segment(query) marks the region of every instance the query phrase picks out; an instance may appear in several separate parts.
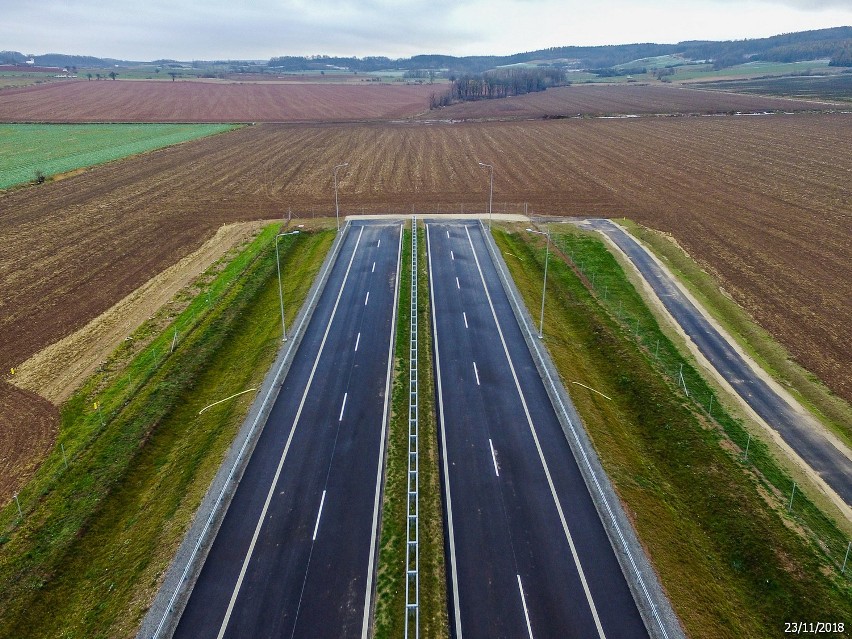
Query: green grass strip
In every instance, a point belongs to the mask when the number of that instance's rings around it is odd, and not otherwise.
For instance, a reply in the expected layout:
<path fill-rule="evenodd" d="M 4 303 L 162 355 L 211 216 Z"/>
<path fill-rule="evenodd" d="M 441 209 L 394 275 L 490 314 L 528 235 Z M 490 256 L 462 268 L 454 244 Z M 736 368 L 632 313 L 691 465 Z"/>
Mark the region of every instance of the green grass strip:
<path fill-rule="evenodd" d="M 802 496 L 797 496 L 791 515 L 786 512 L 792 485 L 760 442 L 752 441 L 747 461 L 742 455 L 747 433 L 716 404 L 710 416 L 706 411 L 711 389 L 668 340 L 617 262 L 599 239 L 577 231 L 555 233 L 554 243 L 575 267 L 556 257 L 550 263 L 544 333 L 547 345 L 602 460 L 690 637 L 775 637 L 783 635 L 785 622 L 797 619 L 848 620 L 852 614 L 852 586 L 839 570 L 846 544 L 835 525 Z M 545 249 L 540 237 L 497 230 L 494 235 L 529 309 L 539 308 Z M 681 363 L 690 398 L 678 386 Z M 579 382 L 609 396 L 610 400 L 572 383 Z"/>
<path fill-rule="evenodd" d="M 69 465 L 66 470 L 58 446 L 23 494 L 25 518 L 20 522 L 8 506 L 1 515 L 5 541 L 0 550 L 0 636 L 108 637 L 133 635 L 161 579 L 254 396 L 247 394 L 197 415 L 202 407 L 247 388 L 259 386 L 279 347 L 281 334 L 273 238 L 279 227 L 271 226 L 217 274 L 214 269 L 198 283 L 202 289 L 175 321 L 105 386 L 109 365 L 95 376 L 64 406 L 60 440 L 65 443 Z M 286 313 L 292 323 L 335 235 L 329 231 L 284 237 L 280 241 Z M 174 326 L 179 327 L 180 340 L 171 354 Z M 141 340 L 150 327 L 143 326 L 133 337 Z"/>
<path fill-rule="evenodd" d="M 0 157 L 0 189 L 34 181 L 39 173 L 46 177 L 104 163 L 137 154 L 234 129 L 235 125 L 207 124 L 0 124 L 0 148 L 4 149 Z"/>
<path fill-rule="evenodd" d="M 404 233 L 392 399 L 392 410 L 388 446 L 378 572 L 374 638 L 379 639 L 397 639 L 403 636 L 405 621 L 405 560 L 407 500 L 408 401 L 411 290 L 411 234 L 407 229 Z M 418 229 L 418 340 L 419 462 L 420 636 L 441 639 L 449 637 L 443 540 L 443 522 L 440 489 L 439 467 L 431 344 L 431 326 L 425 232 Z"/>

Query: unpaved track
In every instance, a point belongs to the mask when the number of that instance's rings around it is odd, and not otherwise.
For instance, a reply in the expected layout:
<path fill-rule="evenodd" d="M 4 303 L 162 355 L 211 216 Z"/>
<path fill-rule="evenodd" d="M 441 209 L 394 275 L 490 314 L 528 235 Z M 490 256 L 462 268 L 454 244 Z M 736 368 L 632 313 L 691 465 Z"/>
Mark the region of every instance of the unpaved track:
<path fill-rule="evenodd" d="M 263 222 L 248 222 L 221 226 L 215 235 L 198 249 L 151 279 L 80 329 L 43 349 L 19 365 L 11 381 L 17 386 L 37 393 L 58 406 L 69 398 L 83 380 L 90 376 L 131 333 L 154 314 L 217 259 L 233 247 L 246 241 L 263 226 Z"/>

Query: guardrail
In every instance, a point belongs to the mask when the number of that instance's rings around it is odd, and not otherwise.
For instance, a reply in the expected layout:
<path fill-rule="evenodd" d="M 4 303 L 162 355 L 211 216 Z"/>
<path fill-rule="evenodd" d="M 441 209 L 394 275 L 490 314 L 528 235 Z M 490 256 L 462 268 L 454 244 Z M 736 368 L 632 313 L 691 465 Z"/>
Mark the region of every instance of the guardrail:
<path fill-rule="evenodd" d="M 419 427 L 418 418 L 418 308 L 418 263 L 417 222 L 416 217 L 412 215 L 412 255 L 411 278 L 410 324 L 409 393 L 407 503 L 406 579 L 406 599 L 405 638 L 419 639 L 419 498 L 418 489 L 419 485 L 418 434 Z"/>

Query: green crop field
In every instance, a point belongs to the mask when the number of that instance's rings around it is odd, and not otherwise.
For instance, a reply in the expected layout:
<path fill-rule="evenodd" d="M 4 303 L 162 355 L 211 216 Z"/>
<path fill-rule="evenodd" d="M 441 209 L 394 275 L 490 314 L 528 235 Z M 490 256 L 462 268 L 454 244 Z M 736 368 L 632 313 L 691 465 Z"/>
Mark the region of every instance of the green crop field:
<path fill-rule="evenodd" d="M 234 125 L 158 124 L 80 124 L 61 125 L 55 124 L 0 124 L 0 148 L 4 149 L 0 157 L 0 189 L 34 181 L 39 173 L 47 178 L 51 176 L 145 152 L 186 141 L 234 129 Z"/>
<path fill-rule="evenodd" d="M 750 77 L 772 75 L 787 75 L 801 73 L 805 73 L 809 71 L 822 73 L 830 70 L 827 60 L 813 60 L 787 63 L 764 61 L 751 62 L 717 70 L 713 70 L 712 65 L 694 65 L 677 68 L 673 80 L 690 80 L 737 77 Z"/>

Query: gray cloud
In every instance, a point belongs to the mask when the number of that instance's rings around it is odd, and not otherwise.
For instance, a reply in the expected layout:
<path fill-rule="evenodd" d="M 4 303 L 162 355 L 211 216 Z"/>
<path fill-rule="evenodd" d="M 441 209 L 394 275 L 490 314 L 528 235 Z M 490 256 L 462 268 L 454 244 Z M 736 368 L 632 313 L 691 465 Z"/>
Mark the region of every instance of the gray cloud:
<path fill-rule="evenodd" d="M 306 2 L 299 0 L 259 0 L 244 8 L 227 1 L 178 0 L 131 3 L 126 0 L 45 0 L 39 7 L 39 19 L 34 21 L 31 9 L 18 5 L 5 8 L 0 31 L 0 48 L 20 47 L 36 53 L 55 51 L 140 59 L 171 57 L 183 59 L 221 57 L 268 57 L 272 55 L 325 53 L 346 55 L 386 54 L 395 56 L 435 50 L 450 50 L 477 37 L 473 30 L 448 20 L 457 4 L 447 0 L 432 2 L 409 0 L 403 2 L 334 0 Z"/>
<path fill-rule="evenodd" d="M 30 53 L 60 52 L 144 60 L 160 58 L 266 58 L 277 55 L 333 54 L 406 56 L 421 53 L 505 53 L 570 44 L 607 44 L 624 42 L 755 37 L 790 31 L 852 23 L 852 0 L 600 0 L 592 4 L 585 0 L 99 0 L 43 0 L 38 3 L 38 19 L 34 18 L 32 1 L 0 0 L 4 6 L 0 20 L 0 49 L 15 49 Z M 671 14 L 677 20 L 660 19 Z"/>
<path fill-rule="evenodd" d="M 802 11 L 820 11 L 828 9 L 840 9 L 852 12 L 852 0 L 779 0 L 780 3 Z"/>

